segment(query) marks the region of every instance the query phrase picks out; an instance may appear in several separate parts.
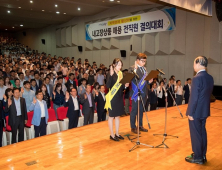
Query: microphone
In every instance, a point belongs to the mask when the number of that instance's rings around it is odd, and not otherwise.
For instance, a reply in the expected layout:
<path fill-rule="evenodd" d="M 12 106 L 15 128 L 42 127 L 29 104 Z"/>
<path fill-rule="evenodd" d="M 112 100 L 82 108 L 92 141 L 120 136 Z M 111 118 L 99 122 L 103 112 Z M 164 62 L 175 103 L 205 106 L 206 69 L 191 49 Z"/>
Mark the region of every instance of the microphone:
<path fill-rule="evenodd" d="M 139 77 L 137 73 L 136 74 L 135 70 L 130 71 L 134 74 L 137 79 L 139 79 Z"/>
<path fill-rule="evenodd" d="M 161 70 L 157 68 L 156 70 L 159 71 L 160 74 L 165 75 L 165 73 Z"/>

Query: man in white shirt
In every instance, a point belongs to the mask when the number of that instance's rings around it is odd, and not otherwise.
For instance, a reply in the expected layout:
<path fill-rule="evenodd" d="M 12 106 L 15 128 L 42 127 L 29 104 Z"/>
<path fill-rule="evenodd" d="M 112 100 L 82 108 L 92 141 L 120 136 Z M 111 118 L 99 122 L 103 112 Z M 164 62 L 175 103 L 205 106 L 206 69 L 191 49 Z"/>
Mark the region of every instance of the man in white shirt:
<path fill-rule="evenodd" d="M 77 127 L 80 114 L 80 111 L 79 100 L 77 96 L 77 90 L 74 88 L 73 87 L 70 91 L 70 95 L 71 94 L 70 96 L 68 92 L 66 92 L 66 98 L 65 96 L 66 101 L 64 105 L 64 107 L 68 107 L 67 116 L 69 120 L 69 127 L 68 127 L 69 129 Z"/>
<path fill-rule="evenodd" d="M 4 86 L 4 80 L 1 76 L 0 79 L 0 100 L 3 100 L 3 97 L 5 93 L 5 91 L 7 88 L 7 86 Z"/>
<path fill-rule="evenodd" d="M 34 125 L 35 133 L 35 137 L 43 136 L 46 135 L 46 129 L 48 121 L 48 111 L 46 102 L 43 99 L 43 95 L 42 91 L 37 91 L 36 94 L 37 101 L 34 97 L 33 100 L 33 101 L 29 109 L 34 111 L 33 119 L 32 120 L 32 124 Z"/>
<path fill-rule="evenodd" d="M 182 97 L 183 93 L 183 88 L 181 84 L 181 82 L 182 81 L 178 80 L 177 79 L 175 88 L 174 91 L 175 89 L 176 99 L 175 100 L 177 105 L 181 105 L 183 100 L 183 95 Z"/>

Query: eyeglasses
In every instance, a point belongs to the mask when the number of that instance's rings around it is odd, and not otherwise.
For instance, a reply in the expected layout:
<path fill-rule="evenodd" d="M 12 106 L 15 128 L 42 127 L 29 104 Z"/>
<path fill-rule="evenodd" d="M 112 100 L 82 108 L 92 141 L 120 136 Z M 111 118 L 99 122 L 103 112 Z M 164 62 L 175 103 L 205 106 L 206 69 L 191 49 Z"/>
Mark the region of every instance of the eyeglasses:
<path fill-rule="evenodd" d="M 140 60 L 141 62 L 146 63 L 146 60 Z"/>

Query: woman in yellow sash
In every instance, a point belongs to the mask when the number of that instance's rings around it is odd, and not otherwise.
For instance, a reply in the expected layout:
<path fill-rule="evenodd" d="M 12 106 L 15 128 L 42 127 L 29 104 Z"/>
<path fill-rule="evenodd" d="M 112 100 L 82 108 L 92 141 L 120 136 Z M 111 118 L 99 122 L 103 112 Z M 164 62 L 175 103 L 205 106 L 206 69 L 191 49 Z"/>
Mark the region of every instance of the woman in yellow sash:
<path fill-rule="evenodd" d="M 117 58 L 115 59 L 114 59 L 113 63 L 110 67 L 110 72 L 107 76 L 107 80 L 106 87 L 110 89 L 108 94 L 106 96 L 106 102 L 105 107 L 108 111 L 109 112 L 109 116 L 108 123 L 110 131 L 110 139 L 116 141 L 123 140 L 124 138 L 120 135 L 119 135 L 120 115 L 122 115 L 126 112 L 124 112 L 123 93 L 124 88 L 128 87 L 129 85 L 129 83 L 125 84 L 125 86 L 119 83 L 120 81 L 123 77 L 121 70 L 121 69 L 123 65 L 122 61 L 118 58 Z M 113 119 L 115 119 L 115 123 L 116 133 L 114 136 L 113 127 Z"/>

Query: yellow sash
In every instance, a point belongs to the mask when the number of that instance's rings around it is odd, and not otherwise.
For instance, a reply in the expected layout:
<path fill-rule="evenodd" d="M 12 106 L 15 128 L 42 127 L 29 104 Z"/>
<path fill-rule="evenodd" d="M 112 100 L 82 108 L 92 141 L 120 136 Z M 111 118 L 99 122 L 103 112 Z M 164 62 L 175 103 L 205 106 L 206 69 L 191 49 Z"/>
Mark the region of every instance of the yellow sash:
<path fill-rule="evenodd" d="M 118 78 L 116 82 L 112 88 L 108 93 L 106 96 L 106 101 L 104 109 L 106 109 L 108 112 L 108 109 L 111 109 L 112 111 L 111 102 L 111 101 L 121 86 L 123 84 L 119 83 L 123 77 L 122 73 L 120 70 L 118 73 Z"/>

